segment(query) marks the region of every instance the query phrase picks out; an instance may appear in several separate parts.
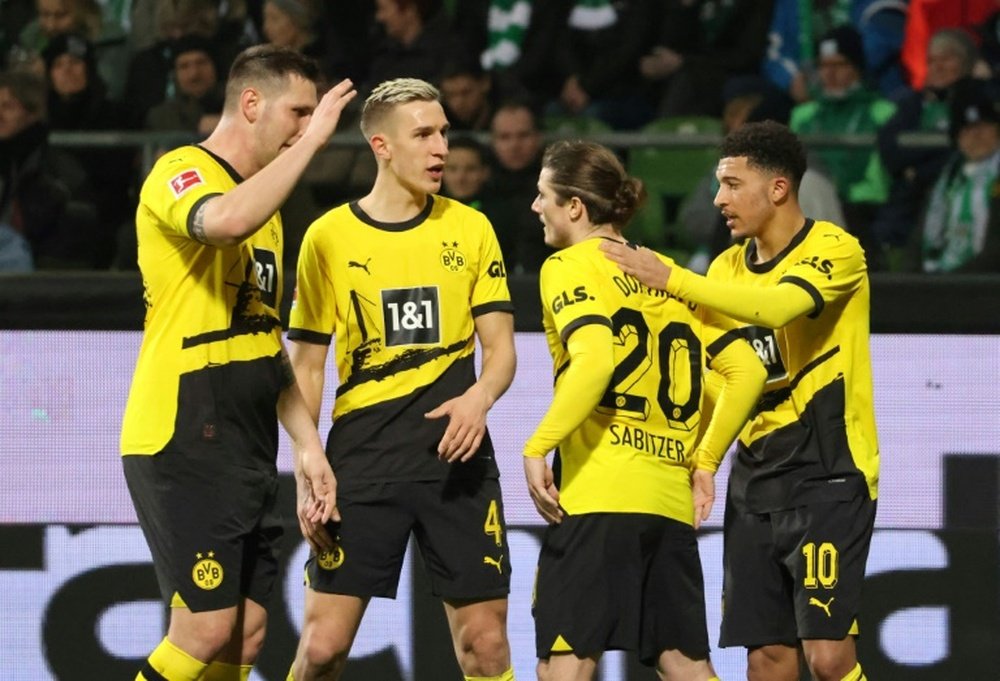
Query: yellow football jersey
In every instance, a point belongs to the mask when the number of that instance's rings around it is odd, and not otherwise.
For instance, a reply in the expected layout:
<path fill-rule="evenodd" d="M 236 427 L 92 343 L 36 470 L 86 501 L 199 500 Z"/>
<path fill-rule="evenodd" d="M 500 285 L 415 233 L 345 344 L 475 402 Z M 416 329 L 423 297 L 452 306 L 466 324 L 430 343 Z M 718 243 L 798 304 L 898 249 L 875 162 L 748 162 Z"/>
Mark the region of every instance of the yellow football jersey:
<path fill-rule="evenodd" d="M 756 513 L 785 509 L 813 501 L 847 499 L 864 494 L 877 498 L 879 454 L 874 409 L 869 340 L 870 291 L 864 253 L 857 239 L 832 223 L 809 220 L 779 257 L 757 265 L 753 239 L 729 248 L 713 262 L 707 275 L 709 279 L 769 287 L 785 281 L 801 287 L 813 297 L 815 310 L 779 329 L 742 325 L 742 330 L 768 369 L 768 383 L 755 411 L 739 438 L 738 455 L 731 474 L 730 493 Z"/>
<path fill-rule="evenodd" d="M 227 163 L 199 146 L 184 146 L 161 156 L 142 186 L 136 217 L 139 267 L 143 278 L 146 309 L 143 339 L 125 411 L 121 439 L 122 454 L 155 454 L 173 438 L 180 437 L 192 446 L 224 444 L 273 465 L 277 444 L 276 400 L 286 381 L 280 366 L 281 326 L 277 309 L 281 298 L 282 222 L 276 213 L 258 232 L 238 245 L 223 248 L 204 244 L 194 239 L 189 230 L 196 210 L 205 201 L 235 187 L 242 180 Z"/>
<path fill-rule="evenodd" d="M 659 290 L 650 290 L 622 271 L 599 250 L 600 239 L 589 239 L 552 254 L 542 266 L 540 278 L 544 328 L 553 361 L 556 389 L 570 359 L 565 342 L 572 332 L 588 323 L 610 326 L 614 339 L 614 370 L 611 382 L 597 408 L 559 444 L 556 465 L 561 504 L 568 513 L 625 512 L 658 514 L 692 524 L 693 510 L 690 477 L 693 453 L 699 436 L 703 378 L 713 357 L 738 338 L 732 321 Z"/>
<path fill-rule="evenodd" d="M 427 420 L 424 413 L 457 396 L 474 383 L 475 317 L 492 311 L 512 312 L 503 259 L 492 227 L 484 214 L 450 199 L 432 195 L 420 215 L 403 223 L 381 223 L 368 216 L 355 202 L 339 206 L 318 219 L 308 228 L 298 257 L 296 290 L 291 314 L 289 339 L 327 345 L 335 338 L 335 355 L 339 382 L 333 407 L 334 423 L 327 448 L 336 472 L 356 480 L 397 480 L 436 479 L 449 473 L 449 466 L 437 460 L 436 449 L 447 419 Z M 497 474 L 491 443 L 487 435 L 473 463 L 450 467 Z"/>

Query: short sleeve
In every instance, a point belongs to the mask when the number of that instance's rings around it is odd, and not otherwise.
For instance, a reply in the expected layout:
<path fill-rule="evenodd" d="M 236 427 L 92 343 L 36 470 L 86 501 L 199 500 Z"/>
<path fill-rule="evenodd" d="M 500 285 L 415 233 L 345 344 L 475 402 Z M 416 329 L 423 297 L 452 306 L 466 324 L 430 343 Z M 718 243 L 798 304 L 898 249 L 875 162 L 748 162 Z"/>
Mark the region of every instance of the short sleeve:
<path fill-rule="evenodd" d="M 480 265 L 472 292 L 471 305 L 473 317 L 490 312 L 501 311 L 513 312 L 513 307 L 507 282 L 507 275 L 503 258 L 494 230 L 485 215 L 477 213 L 477 217 L 481 220 Z"/>
<path fill-rule="evenodd" d="M 600 280 L 594 275 L 589 264 L 578 260 L 569 255 L 557 254 L 547 259 L 543 264 L 540 275 L 540 289 L 543 306 L 553 322 L 561 340 L 565 342 L 576 329 L 587 324 L 601 324 L 612 328 L 607 301 L 604 300 L 595 283 Z"/>
<path fill-rule="evenodd" d="M 291 307 L 288 337 L 292 340 L 298 340 L 321 345 L 329 345 L 333 337 L 336 320 L 336 304 L 332 281 L 322 247 L 320 231 L 315 222 L 307 231 L 300 248 L 296 272 L 296 286 Z"/>
<path fill-rule="evenodd" d="M 780 283 L 793 283 L 807 291 L 814 301 L 814 310 L 809 316 L 815 319 L 826 305 L 852 293 L 861 286 L 867 275 L 867 267 L 863 251 L 858 240 L 838 227 L 828 223 L 817 223 L 814 228 L 819 230 L 818 239 L 809 240 L 816 245 L 802 251 L 796 262 L 792 264 L 781 278 Z"/>
<path fill-rule="evenodd" d="M 145 182 L 142 192 L 144 206 L 157 215 L 158 222 L 171 232 L 181 236 L 193 239 L 192 228 L 194 216 L 201 205 L 210 199 L 223 193 L 226 189 L 211 181 L 209 171 L 196 161 L 191 154 L 175 152 L 173 156 L 161 158 Z"/>

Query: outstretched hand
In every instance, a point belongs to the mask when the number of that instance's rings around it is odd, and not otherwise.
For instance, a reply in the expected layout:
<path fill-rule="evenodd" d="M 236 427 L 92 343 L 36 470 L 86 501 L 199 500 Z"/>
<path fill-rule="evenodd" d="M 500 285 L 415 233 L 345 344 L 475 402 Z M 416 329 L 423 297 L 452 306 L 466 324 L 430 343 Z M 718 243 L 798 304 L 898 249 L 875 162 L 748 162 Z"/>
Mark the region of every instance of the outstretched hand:
<path fill-rule="evenodd" d="M 655 252 L 645 247 L 631 245 L 606 239 L 601 241 L 600 246 L 606 257 L 615 262 L 623 272 L 634 277 L 650 289 L 666 290 L 666 286 L 674 263 L 668 259 L 669 264 L 664 262 Z"/>
<path fill-rule="evenodd" d="M 315 136 L 319 144 L 324 144 L 335 131 L 344 108 L 357 94 L 350 79 L 344 79 L 326 92 L 320 100 L 312 115 L 304 135 Z"/>

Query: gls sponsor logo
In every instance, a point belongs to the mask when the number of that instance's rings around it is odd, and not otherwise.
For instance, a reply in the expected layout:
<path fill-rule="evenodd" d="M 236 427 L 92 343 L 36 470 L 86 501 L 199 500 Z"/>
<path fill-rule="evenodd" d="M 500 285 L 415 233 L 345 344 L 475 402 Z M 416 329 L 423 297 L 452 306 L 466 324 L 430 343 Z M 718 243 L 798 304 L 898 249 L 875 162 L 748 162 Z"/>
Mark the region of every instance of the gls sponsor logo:
<path fill-rule="evenodd" d="M 492 278 L 506 278 L 506 273 L 504 263 L 500 260 L 493 260 L 489 265 L 487 269 L 487 274 Z"/>
<path fill-rule="evenodd" d="M 572 292 L 564 291 L 554 298 L 551 305 L 554 313 L 559 313 L 563 308 L 589 299 L 593 300 L 593 296 L 589 296 L 584 286 L 580 285 L 573 289 Z"/>
<path fill-rule="evenodd" d="M 807 265 L 815 269 L 821 273 L 827 275 L 827 280 L 832 278 L 831 274 L 833 269 L 833 264 L 830 260 L 824 259 L 821 260 L 819 256 L 814 256 L 802 259 L 796 264 L 803 265 Z"/>

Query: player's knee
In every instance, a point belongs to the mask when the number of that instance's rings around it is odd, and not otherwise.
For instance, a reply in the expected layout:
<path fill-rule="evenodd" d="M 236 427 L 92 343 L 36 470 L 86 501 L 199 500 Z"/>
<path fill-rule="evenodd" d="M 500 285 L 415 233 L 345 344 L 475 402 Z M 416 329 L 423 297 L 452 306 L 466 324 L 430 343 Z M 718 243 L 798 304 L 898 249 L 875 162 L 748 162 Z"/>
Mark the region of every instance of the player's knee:
<path fill-rule="evenodd" d="M 325 626 L 319 623 L 307 623 L 302 632 L 302 638 L 299 650 L 299 655 L 308 667 L 319 672 L 330 671 L 346 660 L 350 649 L 351 641 L 346 632 L 340 631 L 335 627 Z"/>
<path fill-rule="evenodd" d="M 817 681 L 841 681 L 844 677 L 855 665 L 854 659 L 848 660 L 836 649 L 828 647 L 821 647 L 810 650 L 805 654 L 806 662 L 813 677 Z"/>
<path fill-rule="evenodd" d="M 463 654 L 484 661 L 497 659 L 503 662 L 509 657 L 509 645 L 503 627 L 490 623 L 479 626 L 468 626 L 463 628 L 459 644 Z"/>

